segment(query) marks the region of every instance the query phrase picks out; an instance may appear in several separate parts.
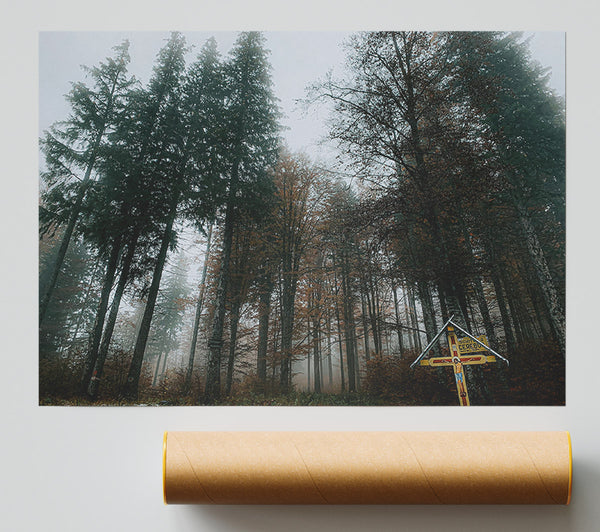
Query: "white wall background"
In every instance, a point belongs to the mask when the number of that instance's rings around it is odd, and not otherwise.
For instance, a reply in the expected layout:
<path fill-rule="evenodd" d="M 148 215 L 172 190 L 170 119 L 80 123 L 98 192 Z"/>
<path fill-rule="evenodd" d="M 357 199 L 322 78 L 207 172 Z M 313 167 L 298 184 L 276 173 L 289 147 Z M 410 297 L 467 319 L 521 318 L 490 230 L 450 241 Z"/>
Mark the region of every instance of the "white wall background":
<path fill-rule="evenodd" d="M 289 532 L 313 530 L 434 531 L 600 531 L 600 446 L 598 326 L 598 199 L 600 191 L 597 160 L 600 121 L 597 30 L 598 12 L 591 2 L 507 0 L 488 4 L 471 0 L 408 2 L 371 0 L 367 2 L 309 0 L 299 3 L 269 1 L 148 1 L 108 0 L 93 3 L 71 0 L 40 1 L 26 0 L 3 6 L 1 27 L 0 200 L 0 421 L 0 531 L 211 531 Z M 39 30 L 345 29 L 509 29 L 567 31 L 568 165 L 568 346 L 566 407 L 482 407 L 278 408 L 243 407 L 165 408 L 66 408 L 37 406 L 37 38 Z M 573 498 L 570 507 L 458 507 L 394 506 L 374 507 L 203 507 L 163 506 L 161 488 L 162 432 L 167 430 L 571 430 L 574 450 Z"/>

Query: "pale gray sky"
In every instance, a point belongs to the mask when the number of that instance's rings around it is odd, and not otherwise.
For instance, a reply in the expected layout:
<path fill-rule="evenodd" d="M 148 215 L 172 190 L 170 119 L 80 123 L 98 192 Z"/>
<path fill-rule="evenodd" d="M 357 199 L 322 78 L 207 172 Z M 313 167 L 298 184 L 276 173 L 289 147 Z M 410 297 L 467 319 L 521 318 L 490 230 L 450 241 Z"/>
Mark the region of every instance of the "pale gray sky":
<path fill-rule="evenodd" d="M 286 117 L 284 124 L 288 129 L 285 133 L 286 140 L 291 149 L 295 151 L 304 149 L 314 159 L 331 157 L 331 149 L 319 146 L 319 141 L 326 133 L 324 122 L 328 111 L 321 109 L 314 109 L 305 116 L 294 102 L 305 96 L 305 88 L 324 76 L 330 68 L 339 75 L 343 72 L 344 53 L 341 44 L 350 34 L 341 32 L 266 32 L 267 46 L 271 51 L 274 88 Z M 40 32 L 39 37 L 39 95 L 40 99 L 39 130 L 40 134 L 54 122 L 66 118 L 69 110 L 63 96 L 70 90 L 71 82 L 82 80 L 84 75 L 79 65 L 92 66 L 112 54 L 111 48 L 125 39 L 130 40 L 131 72 L 144 83 L 149 79 L 157 52 L 169 36 L 168 32 Z M 565 93 L 565 35 L 559 32 L 540 32 L 533 34 L 532 55 L 541 63 L 552 68 L 551 86 L 560 94 Z M 223 57 L 227 54 L 237 36 L 237 32 L 184 32 L 189 45 L 193 45 L 194 49 L 189 56 L 189 60 L 193 59 L 206 40 L 211 36 L 215 37 Z"/>

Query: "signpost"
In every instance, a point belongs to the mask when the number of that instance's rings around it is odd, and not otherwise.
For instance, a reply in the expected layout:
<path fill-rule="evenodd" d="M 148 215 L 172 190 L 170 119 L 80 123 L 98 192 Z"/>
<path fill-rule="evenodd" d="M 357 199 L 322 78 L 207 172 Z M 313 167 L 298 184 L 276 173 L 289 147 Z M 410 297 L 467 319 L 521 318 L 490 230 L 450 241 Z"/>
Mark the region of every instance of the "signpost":
<path fill-rule="evenodd" d="M 418 363 L 422 366 L 436 367 L 441 366 L 453 366 L 459 401 L 460 406 L 470 406 L 470 402 L 463 367 L 464 365 L 483 364 L 496 362 L 496 356 L 509 365 L 509 361 L 490 348 L 485 336 L 474 337 L 452 321 L 453 315 L 444 325 L 435 337 L 411 365 L 411 369 Z M 446 330 L 450 356 L 446 357 L 435 357 L 427 359 L 423 359 L 444 331 Z M 458 339 L 455 328 L 464 333 L 466 337 Z M 488 351 L 492 355 L 480 354 L 469 355 L 469 353 L 480 353 Z"/>

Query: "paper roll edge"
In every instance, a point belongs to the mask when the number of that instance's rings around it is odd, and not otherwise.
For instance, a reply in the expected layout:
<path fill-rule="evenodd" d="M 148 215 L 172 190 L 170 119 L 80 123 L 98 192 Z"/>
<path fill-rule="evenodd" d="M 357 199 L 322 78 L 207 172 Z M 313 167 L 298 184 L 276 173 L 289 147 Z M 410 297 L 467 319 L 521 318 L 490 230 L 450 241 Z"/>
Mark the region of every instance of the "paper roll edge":
<path fill-rule="evenodd" d="M 569 505 L 571 501 L 572 483 L 573 469 L 572 446 L 572 442 L 570 432 L 566 431 L 568 443 L 569 453 L 569 469 L 568 492 L 566 505 Z"/>
<path fill-rule="evenodd" d="M 168 431 L 164 431 L 163 438 L 162 462 L 162 470 L 163 492 L 163 501 L 165 505 L 167 505 L 166 480 L 166 468 L 167 446 L 167 439 Z"/>

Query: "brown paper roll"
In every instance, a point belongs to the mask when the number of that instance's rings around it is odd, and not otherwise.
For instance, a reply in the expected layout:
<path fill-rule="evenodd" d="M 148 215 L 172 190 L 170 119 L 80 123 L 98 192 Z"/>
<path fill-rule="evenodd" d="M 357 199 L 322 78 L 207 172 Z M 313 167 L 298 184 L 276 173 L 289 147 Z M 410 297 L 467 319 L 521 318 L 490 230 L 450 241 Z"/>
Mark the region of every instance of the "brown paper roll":
<path fill-rule="evenodd" d="M 167 432 L 164 439 L 163 476 L 165 503 L 228 504 L 568 504 L 570 500 L 572 468 L 570 437 L 567 432 Z"/>

